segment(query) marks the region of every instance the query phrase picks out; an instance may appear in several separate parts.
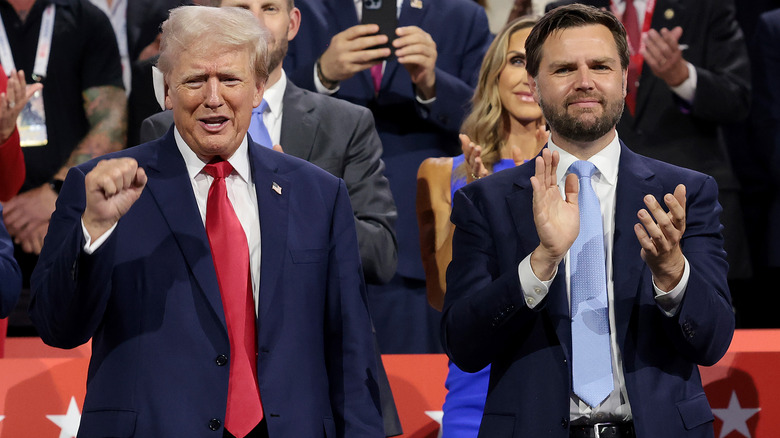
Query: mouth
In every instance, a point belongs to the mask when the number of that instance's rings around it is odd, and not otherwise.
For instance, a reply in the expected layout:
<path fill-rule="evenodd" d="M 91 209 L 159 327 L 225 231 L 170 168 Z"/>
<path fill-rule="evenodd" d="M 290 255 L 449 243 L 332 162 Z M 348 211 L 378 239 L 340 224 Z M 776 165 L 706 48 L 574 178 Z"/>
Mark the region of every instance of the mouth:
<path fill-rule="evenodd" d="M 533 97 L 532 93 L 528 92 L 516 92 L 515 94 L 520 101 L 530 103 L 535 103 L 534 97 Z"/>
<path fill-rule="evenodd" d="M 567 100 L 566 104 L 570 107 L 587 108 L 592 108 L 604 105 L 601 98 L 594 96 L 576 96 Z"/>
<path fill-rule="evenodd" d="M 200 124 L 206 131 L 211 132 L 218 132 L 227 124 L 229 120 L 227 117 L 215 115 L 215 116 L 204 117 L 199 119 Z"/>

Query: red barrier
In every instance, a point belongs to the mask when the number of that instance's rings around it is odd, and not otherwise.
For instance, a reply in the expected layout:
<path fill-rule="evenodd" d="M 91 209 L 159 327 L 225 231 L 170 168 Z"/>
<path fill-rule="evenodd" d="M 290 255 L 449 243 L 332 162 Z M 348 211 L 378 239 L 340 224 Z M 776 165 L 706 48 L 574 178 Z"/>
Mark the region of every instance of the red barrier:
<path fill-rule="evenodd" d="M 74 437 L 85 392 L 85 382 L 89 351 L 89 345 L 72 350 L 58 350 L 47 347 L 36 338 L 8 338 L 6 346 L 6 358 L 0 361 L 0 438 L 38 437 L 43 438 Z M 715 416 L 715 436 L 719 438 L 772 438 L 780 428 L 780 373 L 775 369 L 780 363 L 780 330 L 738 330 L 727 355 L 715 366 L 701 369 L 703 382 Z M 435 438 L 438 432 L 441 407 L 445 393 L 443 385 L 447 370 L 447 357 L 442 355 L 385 355 L 383 359 L 401 418 L 406 438 Z"/>

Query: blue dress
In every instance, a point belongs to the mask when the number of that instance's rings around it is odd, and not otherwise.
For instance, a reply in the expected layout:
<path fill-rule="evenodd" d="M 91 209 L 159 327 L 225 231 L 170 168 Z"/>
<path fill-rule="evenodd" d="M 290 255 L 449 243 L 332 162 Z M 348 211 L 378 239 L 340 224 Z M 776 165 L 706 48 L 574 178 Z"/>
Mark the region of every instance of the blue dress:
<path fill-rule="evenodd" d="M 444 385 L 448 390 L 443 407 L 442 438 L 476 438 L 478 433 L 483 413 L 489 381 L 490 365 L 476 373 L 465 373 L 450 361 L 448 374 Z M 453 163 L 451 183 L 451 199 L 456 191 L 466 184 L 466 177 L 455 178 L 455 170 L 464 160 L 464 154 L 453 158 Z M 503 159 L 494 164 L 494 173 L 506 169 L 514 167 L 516 163 L 511 159 Z"/>

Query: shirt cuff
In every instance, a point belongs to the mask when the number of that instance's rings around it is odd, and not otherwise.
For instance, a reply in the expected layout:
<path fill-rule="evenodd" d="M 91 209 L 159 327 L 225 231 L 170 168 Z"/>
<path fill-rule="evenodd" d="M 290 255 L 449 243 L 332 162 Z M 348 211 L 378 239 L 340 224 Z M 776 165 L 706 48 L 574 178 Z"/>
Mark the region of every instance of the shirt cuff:
<path fill-rule="evenodd" d="M 687 62 L 688 74 L 689 72 L 688 78 L 681 84 L 675 87 L 671 87 L 672 91 L 689 104 L 692 104 L 694 99 L 697 86 L 697 75 L 695 67 L 689 62 Z"/>
<path fill-rule="evenodd" d="M 107 231 L 99 238 L 92 243 L 91 235 L 90 237 L 82 218 L 81 225 L 84 238 L 84 245 L 83 250 L 86 254 L 91 255 L 100 248 L 104 242 L 108 239 L 115 229 L 118 223 L 116 223 Z"/>
<path fill-rule="evenodd" d="M 680 281 L 672 290 L 665 292 L 658 288 L 653 279 L 653 287 L 655 291 L 655 299 L 656 303 L 662 310 L 666 316 L 671 317 L 675 316 L 682 300 L 689 280 L 690 272 L 690 267 L 687 258 L 683 258 L 685 263 L 683 275 Z"/>
<path fill-rule="evenodd" d="M 436 96 L 433 97 L 429 99 L 424 99 L 421 97 L 415 92 L 415 95 L 417 102 L 423 105 L 429 106 L 435 102 L 436 100 Z"/>
<path fill-rule="evenodd" d="M 534 309 L 546 296 L 553 280 L 543 281 L 538 279 L 531 268 L 530 261 L 530 253 L 526 258 L 521 261 L 518 267 L 518 275 L 525 303 L 530 309 Z M 557 274 L 557 266 L 555 271 L 552 278 Z"/>
<path fill-rule="evenodd" d="M 318 93 L 329 95 L 335 94 L 340 88 L 340 84 L 333 89 L 329 89 L 323 85 L 318 76 L 317 71 L 317 63 L 315 62 L 313 69 L 313 74 L 315 87 Z"/>

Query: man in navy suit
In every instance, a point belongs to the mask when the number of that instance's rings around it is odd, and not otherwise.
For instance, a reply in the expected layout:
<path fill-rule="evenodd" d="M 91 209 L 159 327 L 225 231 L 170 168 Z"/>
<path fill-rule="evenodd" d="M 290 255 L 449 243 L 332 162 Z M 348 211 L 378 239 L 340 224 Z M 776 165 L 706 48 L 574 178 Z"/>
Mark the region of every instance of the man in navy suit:
<path fill-rule="evenodd" d="M 397 207 L 398 269 L 391 281 L 383 285 L 369 285 L 369 302 L 382 353 L 440 353 L 439 332 L 440 314 L 427 305 L 424 270 L 421 263 L 415 205 L 417 171 L 423 160 L 430 157 L 451 156 L 461 152 L 457 135 L 471 99 L 483 56 L 492 39 L 484 9 L 471 0 L 383 0 L 397 9 L 398 24 L 392 44 L 393 49 L 372 47 L 388 42 L 385 35 L 375 35 L 379 28 L 376 24 L 361 24 L 362 0 L 297 0 L 303 22 L 300 31 L 290 45 L 284 68 L 290 79 L 301 88 L 328 94 L 368 108 L 373 112 L 382 146 L 387 178 Z"/>
<path fill-rule="evenodd" d="M 612 14 L 584 5 L 570 5 L 551 11 L 535 25 L 526 43 L 529 84 L 551 128 L 550 142 L 534 162 L 479 180 L 456 193 L 452 217 L 455 228 L 452 263 L 449 267 L 442 330 L 447 354 L 462 370 L 476 371 L 492 363 L 490 384 L 479 437 L 711 437 L 713 416 L 702 387 L 698 366 L 716 363 L 728 349 L 735 325 L 726 278 L 728 269 L 722 245 L 717 186 L 712 177 L 634 154 L 619 139 L 615 127 L 621 115 L 626 91 L 628 52 L 624 28 Z M 596 220 L 603 228 L 592 241 L 605 255 L 602 274 L 594 277 L 603 290 L 603 305 L 584 315 L 584 327 L 577 326 L 578 313 L 571 312 L 573 297 L 582 294 L 575 282 L 574 243 L 580 233 L 580 199 L 597 197 Z M 584 328 L 596 331 L 604 343 L 608 370 L 600 398 L 588 398 L 575 388 L 581 366 L 592 365 L 590 360 L 577 360 L 579 351 L 589 353 L 597 346 L 593 341 L 577 342 Z M 595 166 L 592 191 L 586 192 L 567 168 L 582 165 Z"/>
<path fill-rule="evenodd" d="M 30 314 L 45 343 L 68 349 L 92 339 L 92 353 L 79 437 L 138 436 L 383 437 L 373 343 L 352 212 L 344 182 L 305 161 L 261 147 L 246 134 L 252 109 L 260 104 L 267 75 L 267 36 L 252 13 L 234 8 L 179 7 L 163 26 L 160 66 L 166 81 L 166 106 L 173 110 L 175 126 L 162 138 L 74 168 L 67 177 L 34 278 Z M 211 256 L 221 245 L 211 239 L 211 194 L 218 180 L 206 173 L 217 161 L 226 161 L 234 168 L 221 185 L 246 237 L 251 319 L 245 330 L 256 331 L 256 341 L 229 338 L 235 327 L 227 312 L 221 260 Z M 258 421 L 249 433 L 233 429 L 231 410 L 246 406 L 230 404 L 238 346 L 257 351 L 245 366 L 256 372 L 253 400 L 263 405 L 247 413 Z M 224 254 L 240 251 L 236 245 Z"/>

